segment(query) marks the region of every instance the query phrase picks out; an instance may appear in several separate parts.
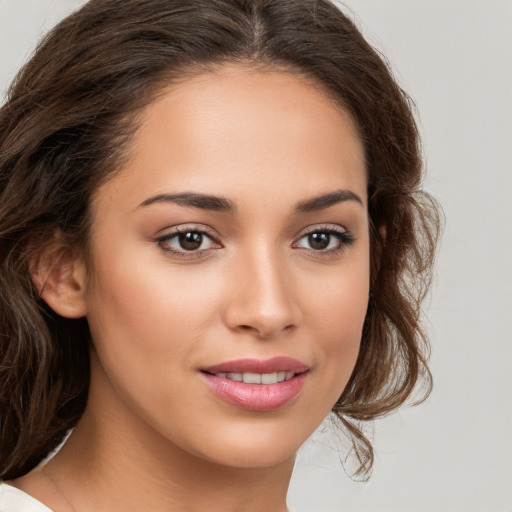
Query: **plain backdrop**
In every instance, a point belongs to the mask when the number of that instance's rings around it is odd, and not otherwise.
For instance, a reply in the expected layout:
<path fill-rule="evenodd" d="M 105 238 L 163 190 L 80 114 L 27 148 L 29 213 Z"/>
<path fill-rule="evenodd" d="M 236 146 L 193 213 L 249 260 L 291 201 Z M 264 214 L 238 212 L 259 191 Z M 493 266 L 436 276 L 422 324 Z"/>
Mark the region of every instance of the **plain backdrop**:
<path fill-rule="evenodd" d="M 433 348 L 431 364 L 436 386 L 430 398 L 420 406 L 406 409 L 375 424 L 376 465 L 369 483 L 353 482 L 345 473 L 333 448 L 336 440 L 328 434 L 318 434 L 300 454 L 291 485 L 289 503 L 297 512 L 422 512 L 512 512 L 512 218 L 510 200 L 512 192 L 512 2 L 508 0 L 346 0 L 341 8 L 354 18 L 372 44 L 387 56 L 401 85 L 410 93 L 417 105 L 428 172 L 427 187 L 442 203 L 446 217 L 446 226 L 428 311 Z M 0 96 L 41 35 L 54 23 L 84 2 L 77 0 L 0 0 Z"/>

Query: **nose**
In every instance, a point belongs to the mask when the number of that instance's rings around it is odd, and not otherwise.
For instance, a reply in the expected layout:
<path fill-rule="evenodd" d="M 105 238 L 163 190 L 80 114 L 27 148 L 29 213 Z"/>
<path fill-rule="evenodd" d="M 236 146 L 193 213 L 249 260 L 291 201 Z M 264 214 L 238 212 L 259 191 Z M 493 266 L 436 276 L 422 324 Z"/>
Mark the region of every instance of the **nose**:
<path fill-rule="evenodd" d="M 224 314 L 225 322 L 230 329 L 251 334 L 260 339 L 268 339 L 283 333 L 292 331 L 300 325 L 302 318 L 302 313 L 288 267 L 286 262 L 268 250 L 262 250 L 249 256 L 241 256 L 231 270 L 231 289 Z"/>

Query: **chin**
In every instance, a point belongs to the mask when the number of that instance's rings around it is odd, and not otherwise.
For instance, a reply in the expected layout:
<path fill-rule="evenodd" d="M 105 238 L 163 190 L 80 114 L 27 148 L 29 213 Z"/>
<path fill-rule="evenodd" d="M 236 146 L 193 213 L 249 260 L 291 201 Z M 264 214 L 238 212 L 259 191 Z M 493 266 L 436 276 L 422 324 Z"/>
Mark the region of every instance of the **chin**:
<path fill-rule="evenodd" d="M 243 469 L 248 469 L 267 468 L 281 465 L 289 462 L 293 463 L 297 451 L 300 446 L 290 447 L 276 446 L 277 443 L 262 445 L 247 445 L 247 442 L 244 446 L 230 447 L 225 447 L 217 453 L 213 454 L 209 454 L 209 460 L 219 465 Z"/>
<path fill-rule="evenodd" d="M 199 452 L 194 450 L 200 457 L 220 465 L 241 468 L 266 468 L 294 461 L 297 452 L 300 447 L 311 434 L 315 427 L 305 430 L 304 425 L 299 422 L 292 424 L 285 422 L 280 423 L 260 421 L 250 425 L 240 425 L 236 428 L 215 429 L 215 434 L 210 437 Z"/>

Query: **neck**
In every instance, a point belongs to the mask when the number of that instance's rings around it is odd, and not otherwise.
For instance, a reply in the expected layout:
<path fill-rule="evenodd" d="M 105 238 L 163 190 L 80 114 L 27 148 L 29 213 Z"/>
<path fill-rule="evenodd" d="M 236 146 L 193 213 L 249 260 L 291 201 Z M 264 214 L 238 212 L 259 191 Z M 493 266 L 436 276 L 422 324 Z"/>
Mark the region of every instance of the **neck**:
<path fill-rule="evenodd" d="M 148 452 L 138 444 L 117 442 L 117 446 L 110 440 L 85 437 L 79 425 L 59 454 L 50 462 L 52 474 L 58 482 L 59 488 L 66 491 L 66 498 L 77 512 L 88 510 L 116 512 L 121 511 L 159 510 L 188 511 L 233 512 L 243 510 L 248 512 L 277 511 L 286 511 L 286 494 L 293 467 L 293 460 L 268 468 L 235 468 L 218 465 L 208 461 L 196 461 L 188 454 L 175 450 Z"/>

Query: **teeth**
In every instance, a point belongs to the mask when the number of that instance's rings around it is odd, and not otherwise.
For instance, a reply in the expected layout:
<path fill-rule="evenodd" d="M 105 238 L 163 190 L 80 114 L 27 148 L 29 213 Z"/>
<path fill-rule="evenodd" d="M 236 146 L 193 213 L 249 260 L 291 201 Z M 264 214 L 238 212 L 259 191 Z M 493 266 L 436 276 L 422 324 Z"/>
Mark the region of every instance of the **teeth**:
<path fill-rule="evenodd" d="M 252 384 L 274 384 L 288 380 L 294 377 L 294 372 L 279 371 L 279 372 L 268 373 L 262 374 L 246 372 L 244 373 L 217 373 L 216 376 L 222 378 L 227 378 L 234 381 Z"/>
<path fill-rule="evenodd" d="M 244 373 L 243 376 L 243 382 L 251 384 L 261 384 L 261 379 L 262 375 L 261 374 L 251 373 Z"/>
<path fill-rule="evenodd" d="M 273 372 L 275 373 L 266 374 L 262 374 L 261 377 L 261 383 L 264 384 L 274 384 L 278 382 L 278 377 L 277 372 Z"/>

